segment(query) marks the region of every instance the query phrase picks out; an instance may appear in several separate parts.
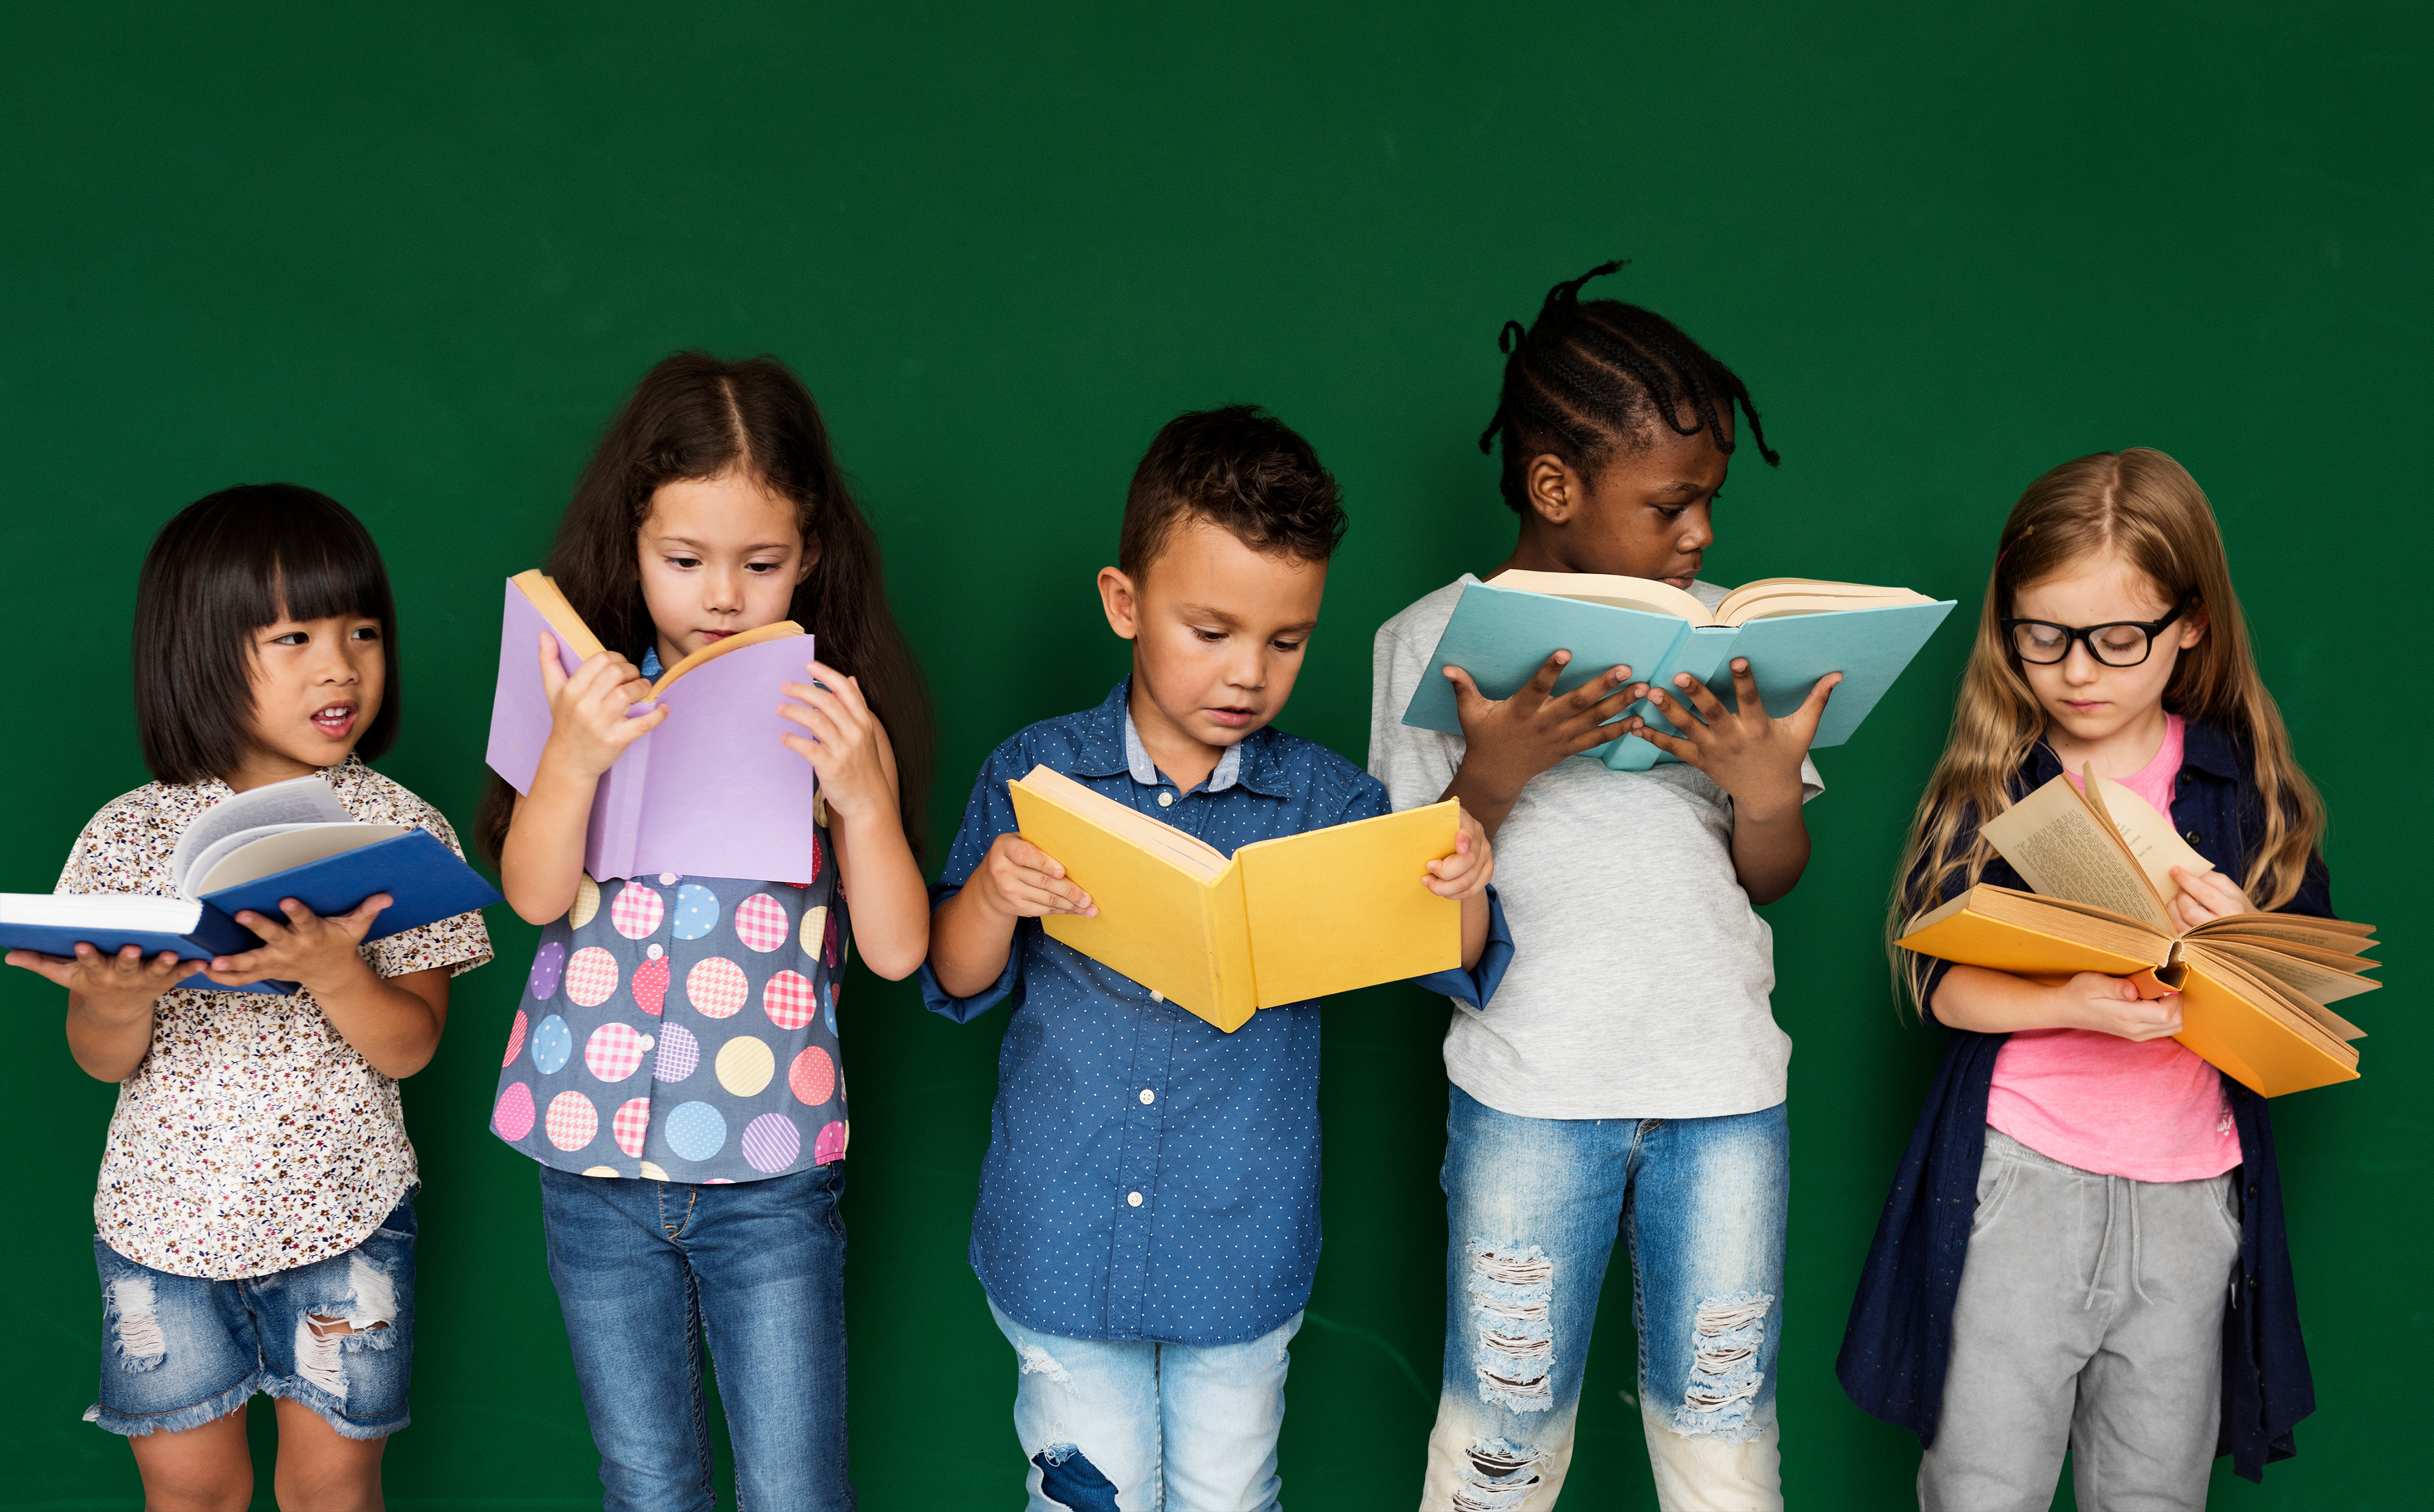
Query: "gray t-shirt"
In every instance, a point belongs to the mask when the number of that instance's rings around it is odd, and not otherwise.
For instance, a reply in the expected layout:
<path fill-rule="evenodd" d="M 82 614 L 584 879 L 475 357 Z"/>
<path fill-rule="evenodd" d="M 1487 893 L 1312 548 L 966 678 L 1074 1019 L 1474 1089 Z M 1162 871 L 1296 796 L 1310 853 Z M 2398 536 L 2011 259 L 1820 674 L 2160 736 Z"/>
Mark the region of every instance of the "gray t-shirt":
<path fill-rule="evenodd" d="M 1731 801 L 1706 775 L 1685 764 L 1666 763 L 1644 773 L 1621 773 L 1576 756 L 1528 782 L 1494 841 L 1497 885 L 1516 943 L 1516 957 L 1486 1010 L 1456 1010 L 1443 1048 L 1449 1079 L 1483 1103 L 1511 1114 L 1546 1118 L 1681 1118 L 1740 1114 L 1784 1101 L 1791 1043 L 1771 1016 L 1772 935 L 1738 883 L 1730 854 Z M 1400 723 L 1469 574 L 1391 619 L 1376 636 L 1370 771 L 1385 784 L 1397 811 L 1439 800 L 1465 752 L 1464 739 Z M 1726 590 L 1700 581 L 1690 590 L 1712 608 Z M 1803 762 L 1804 802 L 1824 788 L 1813 767 Z"/>

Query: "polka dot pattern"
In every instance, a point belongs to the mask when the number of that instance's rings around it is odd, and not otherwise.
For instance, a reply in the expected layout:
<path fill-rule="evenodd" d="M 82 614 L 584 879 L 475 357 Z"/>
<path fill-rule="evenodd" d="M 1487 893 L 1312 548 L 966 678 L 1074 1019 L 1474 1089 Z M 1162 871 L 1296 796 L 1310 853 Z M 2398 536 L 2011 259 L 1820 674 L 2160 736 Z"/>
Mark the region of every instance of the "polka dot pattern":
<path fill-rule="evenodd" d="M 522 1080 L 509 1083 L 497 1099 L 492 1119 L 492 1128 L 499 1137 L 510 1143 L 520 1142 L 530 1133 L 536 1120 L 537 1112 L 530 1086 Z"/>
<path fill-rule="evenodd" d="M 620 978 L 615 957 L 607 949 L 594 946 L 578 950 L 569 961 L 566 974 L 566 991 L 570 1002 L 584 1008 L 598 1007 L 615 993 Z"/>
<path fill-rule="evenodd" d="M 728 1041 L 717 1053 L 714 1067 L 715 1079 L 728 1092 L 741 1098 L 751 1098 L 768 1085 L 775 1072 L 775 1056 L 764 1043 L 749 1036 L 738 1036 Z"/>
<path fill-rule="evenodd" d="M 552 941 L 544 943 L 538 950 L 528 977 L 528 992 L 536 1001 L 547 1002 L 556 993 L 559 983 L 566 952 L 563 943 Z"/>
<path fill-rule="evenodd" d="M 706 1017 L 720 1019 L 730 1017 L 746 1005 L 749 991 L 746 973 L 734 962 L 719 957 L 709 957 L 696 963 L 687 975 L 686 994 L 692 1007 Z"/>
<path fill-rule="evenodd" d="M 612 1136 L 619 1149 L 629 1157 L 639 1157 L 643 1149 L 649 1120 L 651 1103 L 649 1097 L 636 1097 L 621 1103 L 612 1119 Z"/>
<path fill-rule="evenodd" d="M 578 931 L 590 924 L 597 914 L 601 899 L 601 891 L 598 883 L 587 873 L 579 876 L 576 893 L 567 920 L 574 929 Z"/>
<path fill-rule="evenodd" d="M 780 1028 L 790 1030 L 801 1028 L 813 1020 L 818 1005 L 818 993 L 810 978 L 792 971 L 781 971 L 771 977 L 763 992 L 763 1007 L 769 1019 Z"/>
<path fill-rule="evenodd" d="M 645 1055 L 654 1045 L 656 1040 L 623 1023 L 610 1022 L 595 1029 L 586 1043 L 585 1063 L 592 1076 L 605 1082 L 614 1082 L 626 1079 L 639 1070 Z"/>
<path fill-rule="evenodd" d="M 696 940 L 710 934 L 717 926 L 722 913 L 716 894 L 710 888 L 696 884 L 686 884 L 678 889 L 676 915 L 670 931 L 676 939 L 686 941 Z"/>
<path fill-rule="evenodd" d="M 716 1107 L 706 1101 L 690 1101 L 678 1105 L 667 1114 L 663 1128 L 663 1135 L 670 1149 L 680 1159 L 695 1163 L 708 1162 L 723 1148 L 727 1138 L 727 1121 Z"/>
<path fill-rule="evenodd" d="M 543 1019 L 529 1038 L 533 1066 L 544 1076 L 553 1075 L 565 1065 L 573 1051 L 573 1036 L 567 1021 L 553 1013 Z"/>
<path fill-rule="evenodd" d="M 661 1082 L 678 1082 L 690 1078 L 699 1066 L 701 1056 L 699 1040 L 682 1025 L 669 1024 L 661 1029 L 652 1073 L 655 1080 Z"/>
<path fill-rule="evenodd" d="M 659 1017 L 662 1013 L 665 995 L 671 980 L 671 967 L 668 958 L 661 956 L 646 960 L 635 969 L 630 986 L 630 992 L 638 1008 L 644 1013 Z"/>
<path fill-rule="evenodd" d="M 752 951 L 764 954 L 775 951 L 785 942 L 789 922 L 784 907 L 766 892 L 747 896 L 736 909 L 734 929 L 738 940 Z"/>
<path fill-rule="evenodd" d="M 797 1125 L 783 1113 L 770 1113 L 756 1116 L 746 1128 L 741 1142 L 741 1149 L 747 1163 L 757 1171 L 771 1175 L 785 1170 L 793 1164 L 800 1151 L 801 1134 Z"/>
<path fill-rule="evenodd" d="M 552 1098 L 545 1119 L 545 1131 L 550 1144 L 561 1151 L 579 1151 L 591 1144 L 596 1136 L 599 1121 L 596 1106 L 581 1092 L 568 1090 Z"/>
<path fill-rule="evenodd" d="M 790 1090 L 796 1098 L 806 1106 L 816 1107 L 828 1101 L 835 1086 L 835 1073 L 833 1061 L 819 1045 L 807 1046 L 797 1056 L 789 1070 L 788 1081 Z"/>
<path fill-rule="evenodd" d="M 660 893 L 648 887 L 629 881 L 619 889 L 610 909 L 612 924 L 618 933 L 633 940 L 643 940 L 657 931 L 664 916 L 664 903 Z"/>
<path fill-rule="evenodd" d="M 816 883 L 673 875 L 594 879 L 590 914 L 578 925 L 574 910 L 544 929 L 520 1021 L 509 1027 L 493 1121 L 501 1132 L 520 1127 L 518 1148 L 555 1167 L 709 1184 L 757 1181 L 809 1167 L 821 1147 L 837 1159 L 845 1139 L 846 1079 L 831 1025 L 846 911 L 823 840 Z"/>
<path fill-rule="evenodd" d="M 1020 989 L 1003 1031 L 998 1095 L 972 1235 L 973 1260 L 1003 1309 L 1042 1333 L 1094 1337 L 1119 1319 L 1127 1335 L 1208 1343 L 1252 1340 L 1277 1328 L 1309 1296 L 1318 1256 L 1320 1006 L 1310 1002 L 1264 1009 L 1229 1036 L 1025 925 L 1006 980 L 967 999 L 949 999 L 924 970 L 925 1001 L 963 1023 Z M 1098 707 L 1032 726 L 1001 744 L 982 769 L 940 875 L 941 892 L 966 886 L 999 836 L 1018 829 L 1006 785 L 1040 763 L 1230 855 L 1251 842 L 1380 816 L 1391 807 L 1379 781 L 1318 745 L 1265 727 L 1235 745 L 1204 782 L 1179 791 L 1127 740 L 1126 679 Z M 814 1138 L 814 1160 L 844 1153 L 850 1129 L 843 1110 Z M 1422 984 L 1444 993 L 1464 990 L 1449 973 Z M 1187 1109 L 1189 1138 L 1175 1134 Z"/>
<path fill-rule="evenodd" d="M 818 1133 L 814 1152 L 814 1164 L 825 1164 L 844 1157 L 847 1147 L 847 1126 L 842 1122 L 831 1122 L 823 1127 Z"/>

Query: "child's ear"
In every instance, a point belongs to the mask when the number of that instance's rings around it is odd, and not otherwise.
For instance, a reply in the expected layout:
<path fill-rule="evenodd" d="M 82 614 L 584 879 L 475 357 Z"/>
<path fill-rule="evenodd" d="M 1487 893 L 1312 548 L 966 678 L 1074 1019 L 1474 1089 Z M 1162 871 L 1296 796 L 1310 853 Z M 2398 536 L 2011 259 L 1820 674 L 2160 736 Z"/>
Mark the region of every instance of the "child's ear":
<path fill-rule="evenodd" d="M 2210 626 L 2210 617 L 2205 607 L 2202 603 L 2192 608 L 2181 628 L 2180 649 L 2184 651 L 2193 648 L 2203 639 Z"/>
<path fill-rule="evenodd" d="M 1113 632 L 1128 641 L 1137 638 L 1139 631 L 1138 591 L 1134 580 L 1117 567 L 1104 567 L 1097 577 L 1097 586 L 1102 598 L 1105 614 Z"/>
<path fill-rule="evenodd" d="M 796 580 L 797 586 L 806 579 L 821 559 L 822 553 L 822 544 L 816 536 L 806 538 L 803 550 L 801 562 Z"/>
<path fill-rule="evenodd" d="M 1525 495 L 1535 514 L 1550 524 L 1560 526 L 1566 523 L 1579 501 L 1580 483 L 1573 471 L 1562 459 L 1551 454 L 1540 454 L 1531 459 L 1525 471 Z"/>

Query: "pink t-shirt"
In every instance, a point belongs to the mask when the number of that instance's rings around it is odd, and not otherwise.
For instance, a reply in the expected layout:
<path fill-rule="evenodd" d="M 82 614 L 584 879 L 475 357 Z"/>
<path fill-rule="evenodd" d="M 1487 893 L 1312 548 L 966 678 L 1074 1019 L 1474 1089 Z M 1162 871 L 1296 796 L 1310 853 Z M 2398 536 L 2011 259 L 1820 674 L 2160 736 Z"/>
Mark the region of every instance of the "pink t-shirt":
<path fill-rule="evenodd" d="M 2174 1181 L 2213 1178 L 2242 1164 L 2238 1138 L 2217 1070 L 2170 1038 L 2135 1042 L 2098 1031 L 2063 1028 L 2014 1032 L 1997 1053 L 1989 1098 L 1987 1123 L 2034 1150 L 2083 1170 L 2151 1181 Z M 2184 750 L 2184 721 L 2173 714 L 2161 747 L 2150 764 L 2121 783 L 2168 817 Z"/>

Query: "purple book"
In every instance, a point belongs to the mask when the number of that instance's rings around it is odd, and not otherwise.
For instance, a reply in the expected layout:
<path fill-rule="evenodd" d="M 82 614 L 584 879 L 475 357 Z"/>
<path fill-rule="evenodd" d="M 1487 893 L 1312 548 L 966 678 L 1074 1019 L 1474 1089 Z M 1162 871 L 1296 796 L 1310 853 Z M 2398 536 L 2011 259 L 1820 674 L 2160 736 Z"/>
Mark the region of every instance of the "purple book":
<path fill-rule="evenodd" d="M 814 642 L 807 634 L 744 646 L 695 666 L 664 691 L 669 716 L 655 729 L 631 744 L 597 786 L 587 840 L 585 870 L 597 881 L 667 872 L 805 884 L 815 876 L 814 770 L 779 737 L 806 731 L 778 715 L 784 681 L 808 681 Z M 528 791 L 553 722 L 538 663 L 539 635 L 557 632 L 515 581 L 506 584 L 500 662 L 486 763 L 521 793 Z M 559 635 L 560 661 L 571 674 L 582 660 Z"/>

